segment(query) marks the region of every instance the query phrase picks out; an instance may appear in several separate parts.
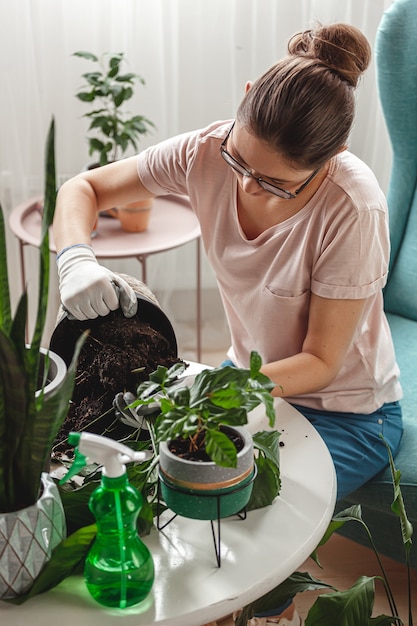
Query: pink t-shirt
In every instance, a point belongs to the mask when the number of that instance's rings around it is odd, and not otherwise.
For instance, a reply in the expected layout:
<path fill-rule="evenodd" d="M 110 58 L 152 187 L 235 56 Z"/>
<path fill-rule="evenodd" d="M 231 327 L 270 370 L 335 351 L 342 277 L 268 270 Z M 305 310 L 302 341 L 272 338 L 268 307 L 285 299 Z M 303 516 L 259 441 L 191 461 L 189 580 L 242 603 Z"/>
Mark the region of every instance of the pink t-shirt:
<path fill-rule="evenodd" d="M 205 129 L 173 137 L 138 154 L 138 173 L 145 187 L 156 196 L 170 193 L 187 194 L 200 223 L 205 251 L 216 276 L 233 340 L 228 356 L 239 366 L 248 367 L 250 351 L 257 350 L 266 364 L 299 353 L 307 331 L 310 293 L 326 298 L 355 299 L 367 298 L 367 304 L 342 368 L 332 384 L 318 392 L 285 398 L 291 402 L 329 411 L 371 413 L 386 402 L 399 400 L 401 392 L 391 335 L 383 309 L 382 289 L 386 282 L 389 253 L 389 239 L 386 200 L 373 174 L 365 164 L 349 152 L 343 152 L 332 159 L 327 177 L 303 209 L 287 220 L 268 229 L 254 239 L 248 240 L 240 226 L 237 214 L 237 177 L 220 156 L 220 145 L 231 125 L 231 121 L 214 123 Z"/>

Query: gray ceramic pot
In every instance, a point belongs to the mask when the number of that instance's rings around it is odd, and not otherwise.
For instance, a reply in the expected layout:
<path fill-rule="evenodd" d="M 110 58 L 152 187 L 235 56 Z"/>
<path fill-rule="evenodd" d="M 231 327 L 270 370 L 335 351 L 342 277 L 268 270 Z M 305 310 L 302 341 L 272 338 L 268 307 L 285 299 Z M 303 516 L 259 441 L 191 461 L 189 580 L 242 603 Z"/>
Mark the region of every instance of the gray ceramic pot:
<path fill-rule="evenodd" d="M 162 498 L 168 507 L 177 514 L 194 519 L 215 519 L 230 516 L 243 510 L 250 498 L 253 486 L 254 474 L 254 457 L 252 437 L 246 429 L 240 427 L 226 428 L 237 431 L 243 440 L 243 447 L 238 454 L 238 463 L 236 468 L 228 468 L 222 467 L 213 462 L 197 462 L 184 459 L 177 456 L 170 451 L 168 442 L 161 442 L 159 449 L 159 468 L 160 486 Z"/>
<path fill-rule="evenodd" d="M 0 555 L 2 555 L 0 573 L 0 599 L 11 599 L 27 592 L 31 587 L 42 569 L 51 556 L 53 550 L 66 536 L 65 514 L 58 489 L 53 480 L 47 473 L 42 473 L 42 492 L 38 502 L 24 509 L 8 513 L 0 513 Z"/>

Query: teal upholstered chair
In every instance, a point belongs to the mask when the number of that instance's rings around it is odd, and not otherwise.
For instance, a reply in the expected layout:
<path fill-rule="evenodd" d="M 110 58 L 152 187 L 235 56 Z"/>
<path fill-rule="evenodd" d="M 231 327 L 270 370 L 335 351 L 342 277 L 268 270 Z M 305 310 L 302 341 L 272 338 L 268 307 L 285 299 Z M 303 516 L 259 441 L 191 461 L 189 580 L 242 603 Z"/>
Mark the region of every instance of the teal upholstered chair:
<path fill-rule="evenodd" d="M 387 197 L 389 209 L 392 251 L 389 279 L 385 292 L 385 306 L 396 349 L 404 395 L 403 402 L 404 434 L 400 450 L 395 459 L 395 464 L 402 474 L 401 483 L 406 509 L 415 531 L 412 565 L 417 568 L 417 48 L 417 0 L 395 0 L 384 14 L 377 32 L 375 48 L 379 94 L 393 150 L 393 164 Z M 398 519 L 390 510 L 393 494 L 389 469 L 377 476 L 338 505 L 338 510 L 355 503 L 361 504 L 364 518 L 371 528 L 379 552 L 400 561 L 405 560 Z M 366 545 L 366 539 L 358 524 L 347 524 L 342 533 Z"/>

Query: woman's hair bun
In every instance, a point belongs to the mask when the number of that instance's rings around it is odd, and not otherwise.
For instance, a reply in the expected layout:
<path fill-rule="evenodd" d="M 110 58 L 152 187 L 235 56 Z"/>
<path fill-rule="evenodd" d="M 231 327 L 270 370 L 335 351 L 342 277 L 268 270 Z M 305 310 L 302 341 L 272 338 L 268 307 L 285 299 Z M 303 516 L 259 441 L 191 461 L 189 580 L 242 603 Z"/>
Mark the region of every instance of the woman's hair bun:
<path fill-rule="evenodd" d="M 325 26 L 319 25 L 314 29 L 304 31 L 293 36 L 288 43 L 288 50 L 291 55 L 315 59 L 338 75 L 355 88 L 361 75 L 367 68 L 371 59 L 371 48 L 368 41 L 362 32 L 354 26 L 342 23 L 336 23 Z"/>

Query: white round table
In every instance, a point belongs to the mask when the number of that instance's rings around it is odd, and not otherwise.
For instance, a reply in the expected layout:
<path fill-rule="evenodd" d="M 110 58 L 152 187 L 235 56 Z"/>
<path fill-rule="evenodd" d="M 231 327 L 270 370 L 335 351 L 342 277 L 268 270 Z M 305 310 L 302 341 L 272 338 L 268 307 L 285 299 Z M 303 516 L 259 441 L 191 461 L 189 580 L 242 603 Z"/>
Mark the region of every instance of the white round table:
<path fill-rule="evenodd" d="M 245 520 L 234 517 L 221 520 L 221 567 L 217 567 L 210 522 L 176 517 L 162 532 L 155 529 L 144 540 L 150 549 L 155 563 L 155 582 L 149 597 L 141 605 L 125 610 L 108 609 L 96 603 L 88 594 L 81 576 L 68 578 L 49 592 L 35 597 L 20 606 L 0 602 L 0 621 L 8 626 L 71 626 L 78 623 L 94 626 L 149 626 L 197 626 L 222 617 L 254 600 L 270 590 L 294 572 L 313 551 L 324 534 L 333 513 L 336 494 L 336 484 L 333 464 L 326 446 L 316 431 L 305 418 L 285 401 L 276 399 L 277 418 L 275 427 L 282 432 L 281 463 L 282 491 L 271 506 L 249 512 Z M 258 408 L 251 414 L 250 431 L 268 430 L 267 420 L 262 409 Z"/>

